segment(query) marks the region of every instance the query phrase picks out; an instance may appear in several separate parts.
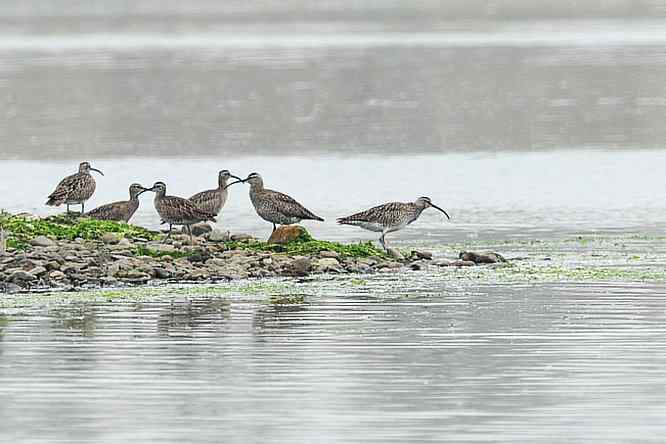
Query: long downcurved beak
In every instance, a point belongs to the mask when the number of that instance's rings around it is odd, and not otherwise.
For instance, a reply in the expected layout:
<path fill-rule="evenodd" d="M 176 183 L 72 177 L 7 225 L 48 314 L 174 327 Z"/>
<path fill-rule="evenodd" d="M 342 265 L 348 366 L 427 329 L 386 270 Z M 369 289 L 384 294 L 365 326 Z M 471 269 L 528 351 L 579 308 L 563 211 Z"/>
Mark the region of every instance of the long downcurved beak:
<path fill-rule="evenodd" d="M 90 167 L 92 168 L 89 169 L 92 171 L 94 171 L 100 174 L 100 175 L 104 176 L 103 172 L 95 168 Z"/>
<path fill-rule="evenodd" d="M 154 191 L 153 188 L 142 188 L 142 190 L 136 195 L 138 196 L 148 191 Z"/>
<path fill-rule="evenodd" d="M 241 179 L 235 176 L 230 176 L 235 178 L 239 180 L 237 180 L 233 182 L 227 184 L 224 188 L 225 189 L 229 188 L 232 185 L 239 183 L 244 183 L 245 181 L 245 179 Z"/>
<path fill-rule="evenodd" d="M 446 211 L 439 207 L 431 203 L 430 205 L 434 208 L 440 211 L 446 215 L 447 219 L 451 220 L 450 219 L 449 215 L 446 212 Z"/>

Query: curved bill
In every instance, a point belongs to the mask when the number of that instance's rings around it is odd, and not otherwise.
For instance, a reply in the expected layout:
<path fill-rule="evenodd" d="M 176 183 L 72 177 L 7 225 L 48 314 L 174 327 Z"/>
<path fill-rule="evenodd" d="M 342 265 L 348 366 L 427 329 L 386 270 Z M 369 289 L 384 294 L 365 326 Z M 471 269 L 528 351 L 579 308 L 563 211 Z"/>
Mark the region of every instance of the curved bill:
<path fill-rule="evenodd" d="M 450 219 L 449 215 L 446 212 L 446 211 L 439 207 L 431 203 L 430 205 L 434 208 L 440 211 L 446 215 L 447 219 L 451 220 Z"/>
<path fill-rule="evenodd" d="M 241 179 L 235 176 L 230 176 L 235 178 L 239 180 L 237 180 L 233 182 L 227 184 L 224 188 L 225 189 L 229 188 L 232 185 L 238 183 L 243 183 L 246 181 L 243 179 Z"/>
<path fill-rule="evenodd" d="M 93 171 L 97 172 L 103 176 L 104 176 L 103 172 L 95 168 L 90 167 L 90 170 Z"/>
<path fill-rule="evenodd" d="M 144 193 L 145 192 L 149 191 L 153 191 L 153 189 L 151 188 L 143 188 L 142 186 L 142 190 L 136 195 L 138 196 Z"/>

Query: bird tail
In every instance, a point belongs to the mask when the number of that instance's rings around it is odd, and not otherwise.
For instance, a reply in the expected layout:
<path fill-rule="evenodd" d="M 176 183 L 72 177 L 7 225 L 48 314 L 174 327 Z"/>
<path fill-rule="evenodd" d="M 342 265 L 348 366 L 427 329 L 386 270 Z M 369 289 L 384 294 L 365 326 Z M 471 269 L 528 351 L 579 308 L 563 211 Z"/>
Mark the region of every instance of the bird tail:
<path fill-rule="evenodd" d="M 322 221 L 323 223 L 324 219 L 318 216 L 314 216 L 312 219 L 314 220 L 321 221 Z"/>
<path fill-rule="evenodd" d="M 62 204 L 63 202 L 63 201 L 53 196 L 49 196 L 49 197 L 45 204 L 48 206 L 58 206 Z"/>

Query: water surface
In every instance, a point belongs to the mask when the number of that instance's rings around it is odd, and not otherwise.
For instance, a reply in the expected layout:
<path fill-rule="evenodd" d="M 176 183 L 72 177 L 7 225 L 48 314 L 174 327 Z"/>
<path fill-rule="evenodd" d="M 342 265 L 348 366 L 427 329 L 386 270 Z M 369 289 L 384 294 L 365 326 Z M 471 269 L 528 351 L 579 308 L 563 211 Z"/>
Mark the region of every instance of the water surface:
<path fill-rule="evenodd" d="M 599 284 L 585 286 L 570 284 L 494 286 L 462 289 L 444 282 L 431 289 L 413 282 L 395 292 L 385 289 L 397 283 L 384 279 L 341 291 L 308 284 L 298 287 L 304 302 L 286 305 L 272 304 L 268 289 L 255 296 L 231 294 L 144 301 L 81 302 L 36 306 L 2 318 L 0 370 L 4 440 L 40 442 L 115 442 L 129 440 L 172 442 L 248 442 L 313 442 L 440 442 L 443 437 L 456 442 L 552 442 L 553 436 L 568 436 L 584 442 L 610 442 L 664 436 L 664 351 L 666 344 L 664 289 L 661 285 Z"/>

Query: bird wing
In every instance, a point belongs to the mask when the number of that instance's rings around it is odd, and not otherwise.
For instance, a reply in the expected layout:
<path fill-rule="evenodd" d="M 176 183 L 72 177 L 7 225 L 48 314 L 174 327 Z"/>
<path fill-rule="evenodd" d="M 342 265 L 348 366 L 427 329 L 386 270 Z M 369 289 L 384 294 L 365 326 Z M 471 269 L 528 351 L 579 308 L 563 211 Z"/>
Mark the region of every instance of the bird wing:
<path fill-rule="evenodd" d="M 337 219 L 338 224 L 352 224 L 360 222 L 377 223 L 384 225 L 391 225 L 397 221 L 402 213 L 407 209 L 408 204 L 397 202 L 391 202 L 385 204 L 373 207 L 367 210 L 356 213 L 349 216 Z"/>
<path fill-rule="evenodd" d="M 71 192 L 74 189 L 82 183 L 81 175 L 77 173 L 66 177 L 62 179 L 53 192 L 48 197 L 49 201 L 47 203 L 59 205 L 63 203 Z"/>
<path fill-rule="evenodd" d="M 277 212 L 281 213 L 289 217 L 294 217 L 302 219 L 324 220 L 316 215 L 296 201 L 296 200 L 286 194 L 271 190 L 264 190 L 268 195 L 267 201 L 275 205 Z"/>
<path fill-rule="evenodd" d="M 188 199 L 189 200 L 205 211 L 209 211 L 219 205 L 217 201 L 219 198 L 218 190 L 207 190 L 195 194 Z M 221 203 L 224 205 L 225 201 Z"/>
<path fill-rule="evenodd" d="M 86 216 L 89 217 L 100 220 L 124 220 L 129 210 L 128 206 L 128 202 L 124 201 L 118 201 L 120 202 L 109 203 L 96 208 L 86 213 Z"/>
<path fill-rule="evenodd" d="M 200 208 L 194 203 L 187 199 L 182 198 L 174 196 L 170 196 L 169 198 L 174 206 L 178 208 L 180 218 L 185 219 L 200 219 L 203 221 L 209 220 L 215 222 L 215 215 L 209 212 L 205 211 Z"/>

